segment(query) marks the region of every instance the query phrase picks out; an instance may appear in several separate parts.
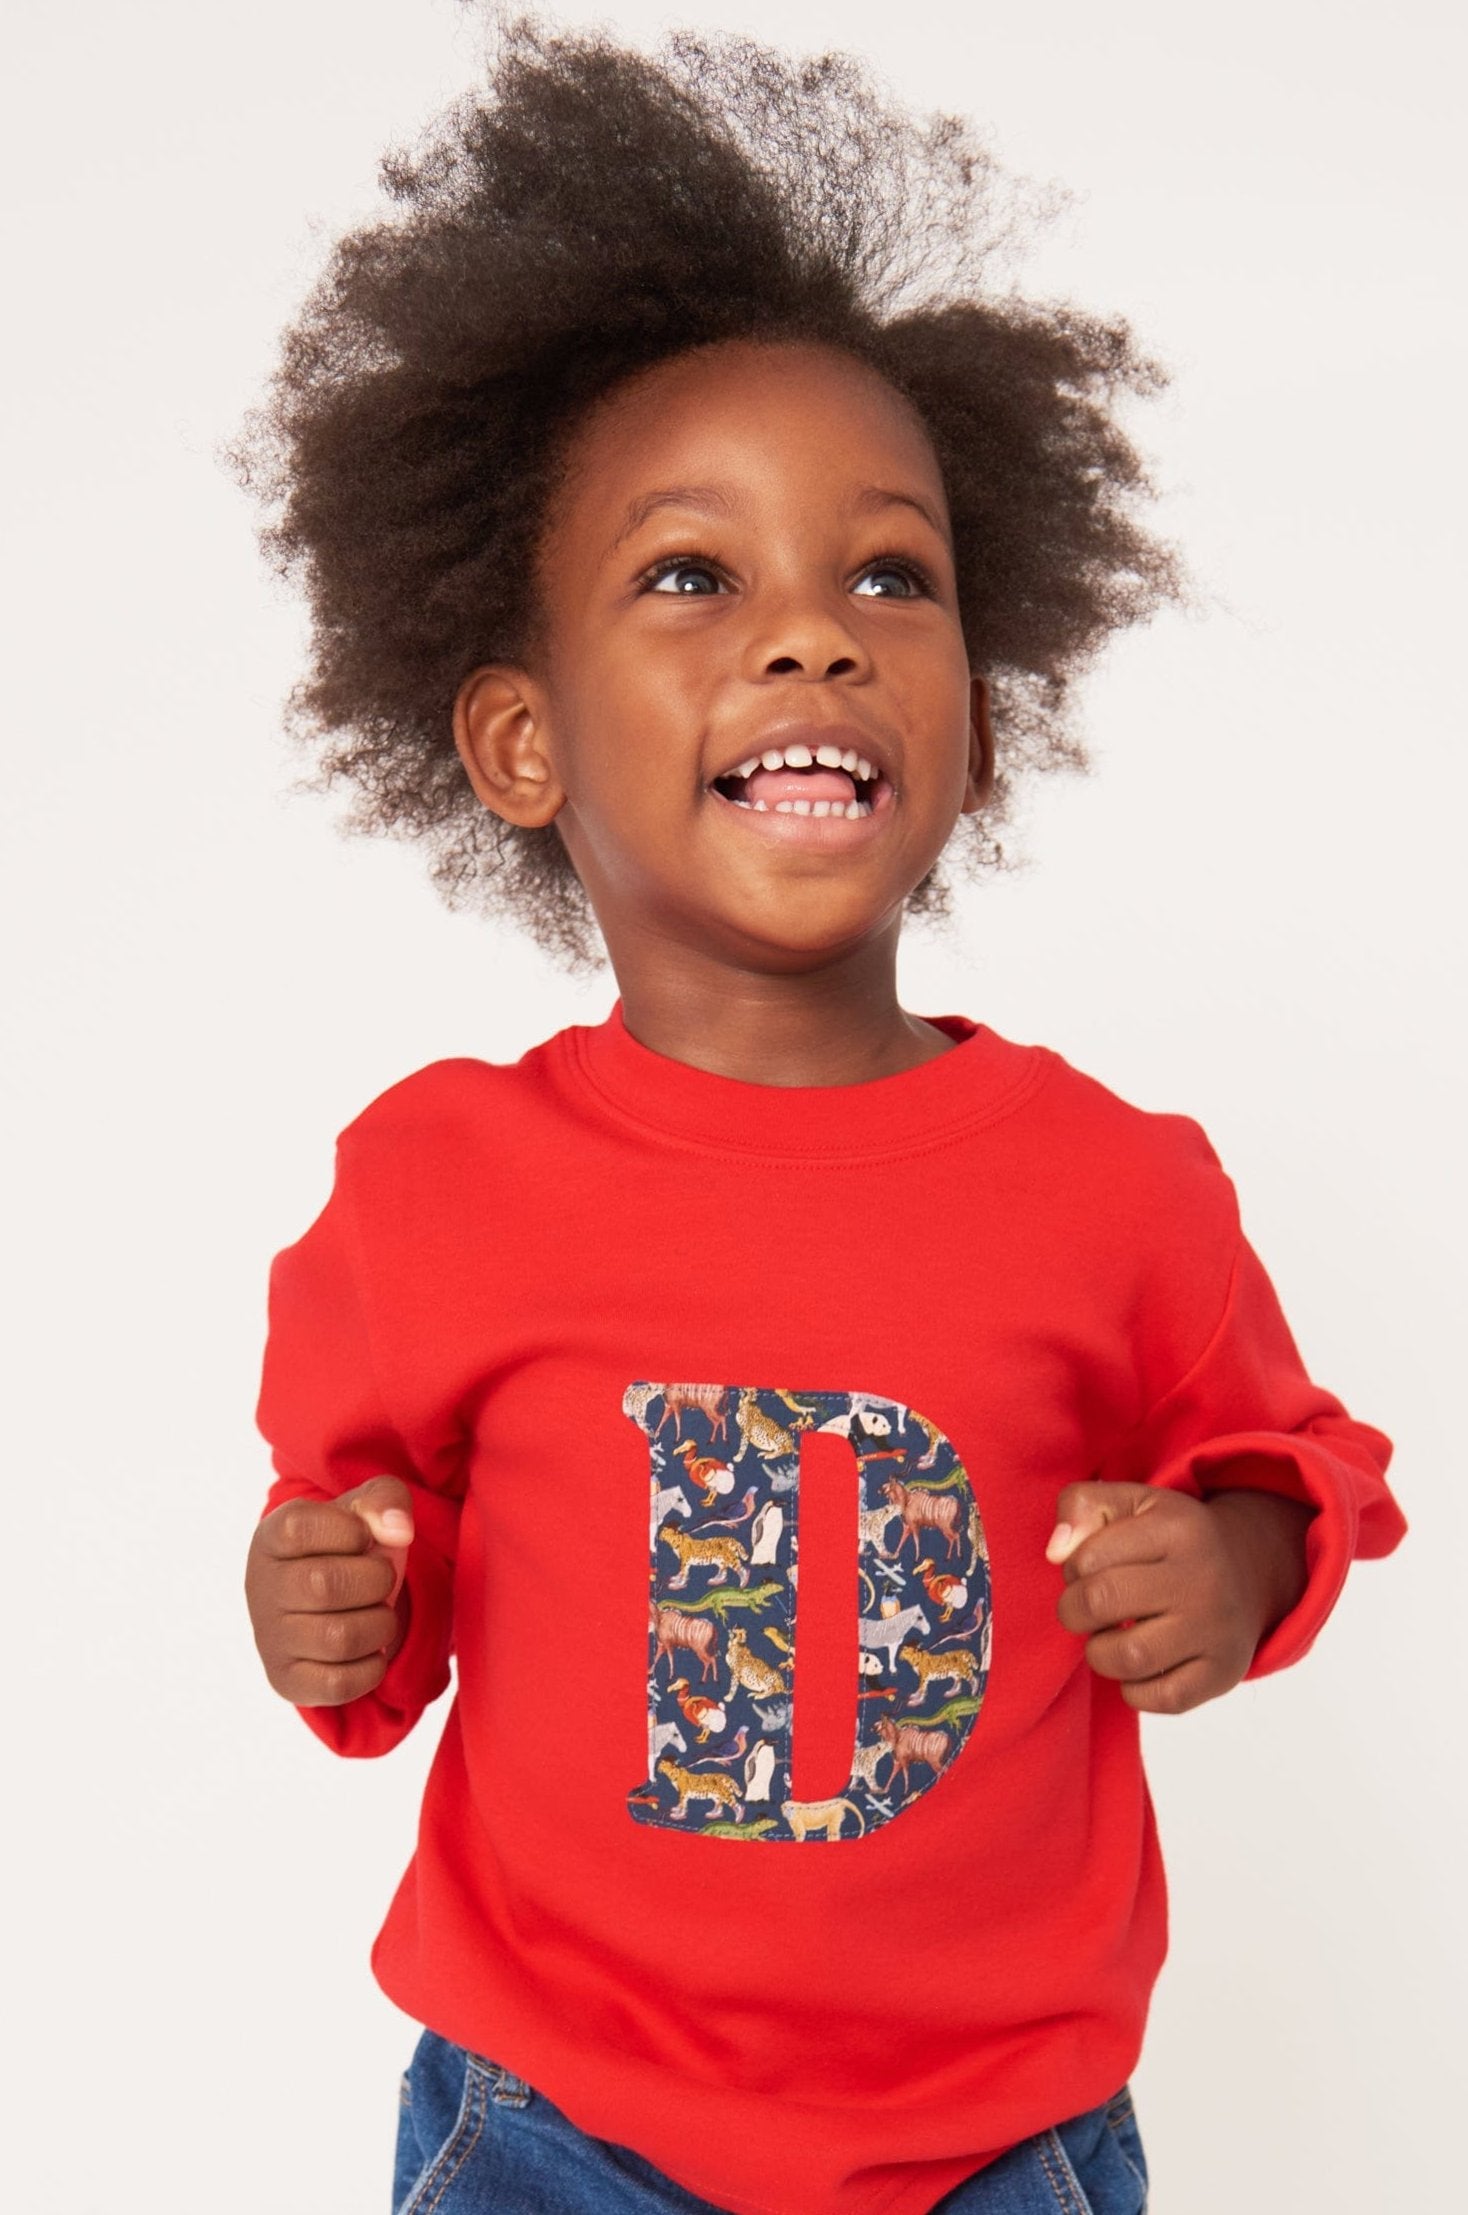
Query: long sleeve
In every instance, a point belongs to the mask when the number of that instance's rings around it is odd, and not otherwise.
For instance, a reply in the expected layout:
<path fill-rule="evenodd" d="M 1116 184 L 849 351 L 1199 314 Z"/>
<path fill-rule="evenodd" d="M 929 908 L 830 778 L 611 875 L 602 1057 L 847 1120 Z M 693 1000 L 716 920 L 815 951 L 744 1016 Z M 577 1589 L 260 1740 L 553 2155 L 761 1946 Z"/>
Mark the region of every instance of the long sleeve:
<path fill-rule="evenodd" d="M 1386 1434 L 1348 1415 L 1340 1400 L 1308 1378 L 1276 1294 L 1257 1255 L 1239 1230 L 1223 1312 L 1204 1351 L 1097 1472 L 1105 1478 L 1148 1482 L 1204 1498 L 1224 1489 L 1267 1490 L 1311 1505 L 1317 1510 L 1305 1528 L 1307 1583 L 1297 1603 L 1261 1641 L 1244 1682 L 1269 1674 L 1304 1657 L 1334 1606 L 1353 1558 L 1378 1558 L 1393 1551 L 1407 1531 L 1406 1518 L 1384 1479 L 1394 1448 Z"/>
<path fill-rule="evenodd" d="M 396 1745 L 449 1683 L 454 1573 L 463 1478 L 458 1455 L 415 1453 L 385 1405 L 367 1319 L 363 1256 L 349 1190 L 347 1133 L 338 1140 L 333 1191 L 324 1209 L 300 1240 L 277 1255 L 270 1267 L 267 1338 L 256 1418 L 276 1472 L 261 1517 L 291 1498 L 332 1499 L 374 1475 L 397 1475 L 411 1487 L 415 1531 L 398 1605 L 407 1618 L 404 1639 L 376 1689 L 340 1706 L 301 1706 L 303 1720 L 331 1749 L 345 1756 L 377 1756 Z"/>

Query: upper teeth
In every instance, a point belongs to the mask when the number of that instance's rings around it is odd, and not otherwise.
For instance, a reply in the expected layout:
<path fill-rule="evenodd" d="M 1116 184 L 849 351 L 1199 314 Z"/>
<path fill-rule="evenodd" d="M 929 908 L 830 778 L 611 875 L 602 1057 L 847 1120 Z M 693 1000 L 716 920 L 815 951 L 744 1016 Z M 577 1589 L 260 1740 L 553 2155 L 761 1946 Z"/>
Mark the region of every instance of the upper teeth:
<path fill-rule="evenodd" d="M 769 749 L 750 758 L 725 774 L 746 778 L 761 766 L 772 771 L 780 767 L 807 768 L 816 765 L 847 770 L 861 781 L 873 781 L 879 773 L 875 765 L 852 749 L 843 751 L 830 744 L 820 746 L 813 752 L 803 744 L 797 743 L 778 749 Z"/>

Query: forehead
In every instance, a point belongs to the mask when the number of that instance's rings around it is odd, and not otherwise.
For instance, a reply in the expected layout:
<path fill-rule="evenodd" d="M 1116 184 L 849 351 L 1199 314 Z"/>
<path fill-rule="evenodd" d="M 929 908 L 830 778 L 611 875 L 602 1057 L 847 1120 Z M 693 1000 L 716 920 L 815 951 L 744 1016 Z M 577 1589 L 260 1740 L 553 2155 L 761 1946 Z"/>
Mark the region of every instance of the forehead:
<path fill-rule="evenodd" d="M 576 539 L 616 528 L 629 504 L 665 485 L 727 485 L 741 494 L 847 504 L 852 489 L 878 480 L 921 496 L 946 521 L 941 472 L 928 434 L 913 406 L 875 370 L 853 357 L 814 344 L 735 342 L 703 347 L 641 371 L 596 405 L 570 440 L 556 535 Z"/>

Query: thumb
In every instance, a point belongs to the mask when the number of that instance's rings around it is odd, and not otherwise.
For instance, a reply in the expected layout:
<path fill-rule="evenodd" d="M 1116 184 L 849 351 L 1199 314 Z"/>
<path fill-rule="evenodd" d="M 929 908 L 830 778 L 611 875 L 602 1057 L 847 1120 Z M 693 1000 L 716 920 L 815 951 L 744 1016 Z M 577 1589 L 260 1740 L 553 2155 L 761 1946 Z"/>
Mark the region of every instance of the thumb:
<path fill-rule="evenodd" d="M 407 1553 L 414 1536 L 411 1490 L 404 1480 L 386 1475 L 370 1479 L 339 1497 L 335 1504 L 352 1512 L 366 1524 L 375 1543 L 373 1549 L 385 1553 L 394 1563 L 395 1579 L 387 1604 L 395 1602 L 405 1575 Z"/>
<path fill-rule="evenodd" d="M 370 1479 L 338 1497 L 335 1504 L 356 1514 L 365 1522 L 376 1540 L 390 1549 L 406 1548 L 413 1538 L 412 1497 L 408 1484 L 400 1478 L 384 1475 Z"/>
<path fill-rule="evenodd" d="M 1153 1488 L 1143 1483 L 1092 1480 L 1063 1487 L 1057 1502 L 1058 1522 L 1045 1548 L 1046 1560 L 1061 1564 L 1090 1536 L 1105 1525 L 1138 1512 L 1144 1502 L 1154 1496 Z"/>

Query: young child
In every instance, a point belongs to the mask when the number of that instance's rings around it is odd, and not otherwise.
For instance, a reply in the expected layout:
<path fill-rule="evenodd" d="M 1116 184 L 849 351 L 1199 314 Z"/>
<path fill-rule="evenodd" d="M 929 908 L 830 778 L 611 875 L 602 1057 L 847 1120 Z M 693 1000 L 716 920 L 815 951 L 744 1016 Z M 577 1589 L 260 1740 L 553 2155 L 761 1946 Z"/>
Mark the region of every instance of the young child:
<path fill-rule="evenodd" d="M 271 549 L 310 589 L 317 645 L 297 721 L 362 796 L 356 827 L 422 837 L 444 896 L 498 906 L 573 970 L 604 940 L 620 995 L 603 1022 L 566 1028 L 509 1064 L 448 1057 L 394 1083 L 343 1131 L 323 1212 L 273 1264 L 259 1422 L 277 1471 L 249 1550 L 247 1601 L 268 1680 L 338 1754 L 385 1754 L 458 1674 L 408 1867 L 372 1952 L 380 1985 L 422 2028 L 403 2086 L 393 2215 L 632 2215 L 692 2207 L 755 2215 L 985 2215 L 1144 2208 L 1147 2168 L 1127 2085 L 1167 1941 L 1163 1868 L 1140 1753 L 1140 1713 L 1177 1714 L 1303 1656 L 1357 1558 L 1389 1554 L 1407 1526 L 1385 1482 L 1391 1442 L 1308 1377 L 1215 1152 L 1196 1121 L 1135 1108 L 1044 1046 L 1014 1043 L 968 1015 L 905 1012 L 894 991 L 902 919 L 945 913 L 943 863 L 1005 865 L 995 837 L 1021 774 L 1085 761 L 1064 723 L 1068 680 L 1105 636 L 1181 590 L 1174 563 L 1134 517 L 1146 481 L 1110 400 L 1157 381 L 1125 327 L 984 290 L 993 169 L 957 123 L 908 120 L 846 59 L 801 64 L 737 39 L 678 37 L 656 59 L 523 22 L 504 30 L 487 89 L 383 171 L 403 213 L 345 239 L 295 328 L 239 459 L 273 506 Z"/>

